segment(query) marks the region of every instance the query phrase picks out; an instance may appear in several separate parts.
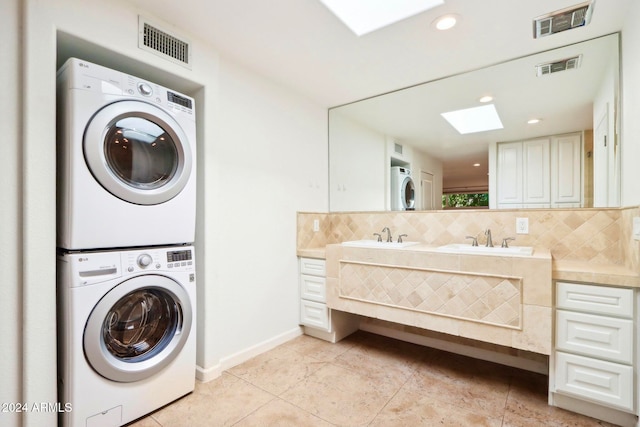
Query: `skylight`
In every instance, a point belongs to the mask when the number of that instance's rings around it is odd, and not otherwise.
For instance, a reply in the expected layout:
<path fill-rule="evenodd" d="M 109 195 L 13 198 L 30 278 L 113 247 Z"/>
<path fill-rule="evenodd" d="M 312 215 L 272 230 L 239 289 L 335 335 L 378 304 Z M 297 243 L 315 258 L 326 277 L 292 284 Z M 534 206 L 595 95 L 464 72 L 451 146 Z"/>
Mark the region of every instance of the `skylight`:
<path fill-rule="evenodd" d="M 493 103 L 488 105 L 448 112 L 440 114 L 461 134 L 466 134 L 486 131 L 498 129 L 503 129 L 502 123 Z"/>
<path fill-rule="evenodd" d="M 440 5 L 444 4 L 444 0 L 320 0 L 324 5 L 358 36 L 371 32 L 400 21 Z"/>

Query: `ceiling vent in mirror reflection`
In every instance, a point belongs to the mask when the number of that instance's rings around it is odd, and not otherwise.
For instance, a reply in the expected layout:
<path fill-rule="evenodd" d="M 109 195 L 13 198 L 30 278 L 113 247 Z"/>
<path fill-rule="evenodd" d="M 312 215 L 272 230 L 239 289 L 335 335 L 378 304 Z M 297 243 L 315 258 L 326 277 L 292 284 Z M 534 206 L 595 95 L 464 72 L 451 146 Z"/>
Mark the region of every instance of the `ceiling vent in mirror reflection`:
<path fill-rule="evenodd" d="M 556 61 L 545 63 L 535 65 L 536 75 L 539 77 L 563 71 L 579 68 L 581 63 L 582 55 L 577 56 Z"/>
<path fill-rule="evenodd" d="M 585 2 L 538 17 L 534 19 L 533 24 L 534 38 L 538 38 L 550 35 L 564 31 L 584 26 L 590 23 L 594 7 L 595 0 Z"/>

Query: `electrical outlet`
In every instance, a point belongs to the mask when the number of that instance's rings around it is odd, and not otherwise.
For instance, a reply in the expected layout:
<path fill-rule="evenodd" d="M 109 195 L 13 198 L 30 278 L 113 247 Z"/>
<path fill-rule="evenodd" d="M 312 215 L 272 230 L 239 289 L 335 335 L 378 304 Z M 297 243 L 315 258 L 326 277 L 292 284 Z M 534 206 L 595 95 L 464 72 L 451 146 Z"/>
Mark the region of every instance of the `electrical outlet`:
<path fill-rule="evenodd" d="M 314 219 L 313 222 L 313 230 L 314 232 L 318 232 L 319 230 L 319 221 L 318 219 Z"/>
<path fill-rule="evenodd" d="M 529 233 L 529 229 L 528 218 L 516 218 L 516 233 L 519 234 L 527 234 Z"/>

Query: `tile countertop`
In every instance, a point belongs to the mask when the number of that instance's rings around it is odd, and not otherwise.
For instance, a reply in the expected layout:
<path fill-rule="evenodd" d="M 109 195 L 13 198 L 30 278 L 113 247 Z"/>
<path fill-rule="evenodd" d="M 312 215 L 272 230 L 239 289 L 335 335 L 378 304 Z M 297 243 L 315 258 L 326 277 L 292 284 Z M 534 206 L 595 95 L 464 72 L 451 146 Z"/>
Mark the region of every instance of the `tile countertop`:
<path fill-rule="evenodd" d="M 583 282 L 606 285 L 626 287 L 640 287 L 640 273 L 627 268 L 625 266 L 612 264 L 596 264 L 587 262 L 577 261 L 552 260 L 552 280 Z M 325 247 L 317 247 L 313 248 L 297 249 L 297 255 L 303 257 L 325 259 Z M 414 249 L 418 249 L 429 250 L 429 248 L 408 247 L 401 250 Z"/>

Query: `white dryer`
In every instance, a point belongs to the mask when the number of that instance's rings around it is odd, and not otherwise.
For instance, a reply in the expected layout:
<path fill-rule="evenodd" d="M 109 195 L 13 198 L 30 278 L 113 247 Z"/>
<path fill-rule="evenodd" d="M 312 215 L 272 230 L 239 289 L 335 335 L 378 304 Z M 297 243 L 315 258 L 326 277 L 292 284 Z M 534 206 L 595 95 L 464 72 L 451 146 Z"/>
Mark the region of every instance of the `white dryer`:
<path fill-rule="evenodd" d="M 121 251 L 68 253 L 58 255 L 58 367 L 60 407 L 66 409 L 61 415 L 61 425 L 66 427 L 85 426 L 121 426 L 187 394 L 194 390 L 196 346 L 196 292 L 194 248 L 186 246 Z"/>
<path fill-rule="evenodd" d="M 142 79 L 71 57 L 57 73 L 58 107 L 58 213 L 57 246 L 69 250 L 79 250 L 191 243 L 195 236 L 196 196 L 196 126 L 194 100 L 187 96 Z"/>
<path fill-rule="evenodd" d="M 406 210 L 415 210 L 415 186 L 411 176 L 411 172 L 408 168 L 395 166 L 396 167 L 391 167 L 390 182 L 391 188 L 391 210 L 397 211 Z"/>

